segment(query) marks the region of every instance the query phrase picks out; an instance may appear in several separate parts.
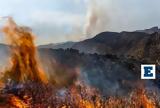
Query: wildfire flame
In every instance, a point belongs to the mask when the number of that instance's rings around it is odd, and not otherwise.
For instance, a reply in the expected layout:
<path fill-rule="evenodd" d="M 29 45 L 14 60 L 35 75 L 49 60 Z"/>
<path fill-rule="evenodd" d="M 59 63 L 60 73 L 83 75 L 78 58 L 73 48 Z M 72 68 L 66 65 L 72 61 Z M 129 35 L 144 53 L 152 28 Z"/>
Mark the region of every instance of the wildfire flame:
<path fill-rule="evenodd" d="M 10 102 L 13 107 L 20 108 L 29 108 L 29 106 L 24 102 L 22 100 L 15 96 L 12 96 L 9 101 L 10 101 Z"/>
<path fill-rule="evenodd" d="M 14 22 L 12 18 L 8 18 L 8 22 L 4 28 L 3 27 L 3 31 L 7 37 L 8 42 L 9 40 L 9 44 L 11 47 L 11 61 L 12 65 L 10 69 L 5 73 L 5 78 L 10 78 L 14 81 L 20 83 L 18 82 L 24 83 L 24 82 L 29 80 L 30 81 L 35 81 L 40 82 L 47 83 L 47 78 L 43 71 L 40 67 L 37 61 L 36 54 L 36 48 L 33 41 L 34 36 L 33 35 L 29 29 L 25 27 L 20 27 Z"/>

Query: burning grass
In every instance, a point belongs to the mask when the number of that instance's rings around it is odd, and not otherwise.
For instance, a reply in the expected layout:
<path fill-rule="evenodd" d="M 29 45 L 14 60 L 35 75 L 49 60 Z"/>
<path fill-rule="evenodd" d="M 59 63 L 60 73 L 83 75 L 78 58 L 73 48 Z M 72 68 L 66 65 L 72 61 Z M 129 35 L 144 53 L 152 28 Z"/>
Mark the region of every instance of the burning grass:
<path fill-rule="evenodd" d="M 133 91 L 129 96 L 119 97 L 102 97 L 98 91 L 98 90 L 81 83 L 70 86 L 72 87 L 61 89 L 57 89 L 52 85 L 44 85 L 40 83 L 36 83 L 30 82 L 22 85 L 24 86 L 20 88 L 16 88 L 16 90 L 12 90 L 14 89 L 10 85 L 11 89 L 6 89 L 6 91 L 2 94 L 5 96 L 9 96 L 4 98 L 0 97 L 0 100 L 4 100 L 3 101 L 7 99 L 7 101 L 3 102 L 3 106 L 4 105 L 15 106 L 13 107 L 20 108 L 158 108 L 160 104 L 158 99 L 156 95 L 154 93 L 152 94 L 146 93 L 148 92 L 142 89 L 141 89 Z"/>
<path fill-rule="evenodd" d="M 37 61 L 36 52 L 36 48 L 33 41 L 33 35 L 29 29 L 23 27 L 19 27 L 10 17 L 8 23 L 3 29 L 3 31 L 7 37 L 12 52 L 11 57 L 11 67 L 6 70 L 2 76 L 2 82 L 4 83 L 5 87 L 1 89 L 0 96 L 0 108 L 156 108 L 160 107 L 158 96 L 154 92 L 150 94 L 145 90 L 143 89 L 134 90 L 130 95 L 122 97 L 105 97 L 100 94 L 98 90 L 87 85 L 81 81 L 76 81 L 71 85 L 67 87 L 62 88 L 58 88 L 53 84 L 50 83 L 45 73 Z"/>

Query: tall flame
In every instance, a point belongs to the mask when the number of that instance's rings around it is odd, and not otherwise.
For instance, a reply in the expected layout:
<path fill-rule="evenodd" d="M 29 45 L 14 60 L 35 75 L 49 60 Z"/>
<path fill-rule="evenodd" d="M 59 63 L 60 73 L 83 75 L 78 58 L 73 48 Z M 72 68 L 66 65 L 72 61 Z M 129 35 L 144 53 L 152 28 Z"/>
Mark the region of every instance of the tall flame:
<path fill-rule="evenodd" d="M 29 28 L 25 27 L 21 27 L 16 24 L 13 20 L 12 18 L 8 18 L 8 23 L 4 26 L 3 31 L 7 37 L 7 39 L 11 48 L 11 61 L 12 65 L 10 69 L 5 73 L 5 78 L 11 78 L 13 81 L 18 82 L 33 81 L 47 83 L 47 78 L 46 76 L 40 67 L 37 61 L 36 54 L 36 49 L 33 41 L 33 37 L 34 37 Z"/>

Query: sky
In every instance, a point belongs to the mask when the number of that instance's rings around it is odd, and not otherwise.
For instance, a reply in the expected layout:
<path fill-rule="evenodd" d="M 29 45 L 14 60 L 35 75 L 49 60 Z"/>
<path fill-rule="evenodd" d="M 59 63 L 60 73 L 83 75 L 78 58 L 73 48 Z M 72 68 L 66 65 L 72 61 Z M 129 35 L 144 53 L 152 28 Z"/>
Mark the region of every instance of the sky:
<path fill-rule="evenodd" d="M 160 26 L 160 0 L 0 0 L 0 16 L 12 16 L 17 23 L 18 24 L 27 26 L 31 28 L 36 36 L 36 44 L 41 44 L 56 43 L 70 41 L 79 41 L 85 39 L 90 38 L 101 32 L 106 31 L 114 31 L 118 32 L 123 31 L 132 31 L 140 29 L 144 29 L 149 28 L 155 26 Z M 4 41 L 3 37 L 0 37 L 0 42 Z M 0 25 L 3 26 L 3 21 L 0 20 Z"/>

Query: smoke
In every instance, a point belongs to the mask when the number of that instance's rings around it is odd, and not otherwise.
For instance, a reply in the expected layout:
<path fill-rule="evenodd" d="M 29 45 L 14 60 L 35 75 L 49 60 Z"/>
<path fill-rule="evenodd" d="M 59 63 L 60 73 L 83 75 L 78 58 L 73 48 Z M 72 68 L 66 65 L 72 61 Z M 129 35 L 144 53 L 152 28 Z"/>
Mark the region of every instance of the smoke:
<path fill-rule="evenodd" d="M 80 41 L 85 39 L 88 38 L 92 37 L 101 32 L 107 31 L 107 29 L 110 25 L 109 26 L 110 18 L 109 11 L 108 9 L 109 2 L 105 2 L 107 1 L 103 0 L 100 2 L 97 0 L 84 0 L 85 3 L 87 7 L 86 8 L 86 15 L 84 17 L 84 22 L 82 21 L 80 22 L 85 24 L 73 26 L 71 30 L 72 32 L 67 34 L 66 36 L 67 40 L 78 41 L 76 40 Z M 79 0 L 77 0 L 78 3 Z M 107 3 L 108 3 L 107 5 L 106 3 Z M 76 23 L 77 25 L 77 22 Z"/>
<path fill-rule="evenodd" d="M 107 9 L 103 4 L 103 2 L 98 2 L 98 0 L 88 0 L 88 6 L 86 16 L 86 23 L 84 29 L 85 35 L 88 37 L 96 35 L 96 34 L 107 30 L 107 27 L 109 20 Z"/>

